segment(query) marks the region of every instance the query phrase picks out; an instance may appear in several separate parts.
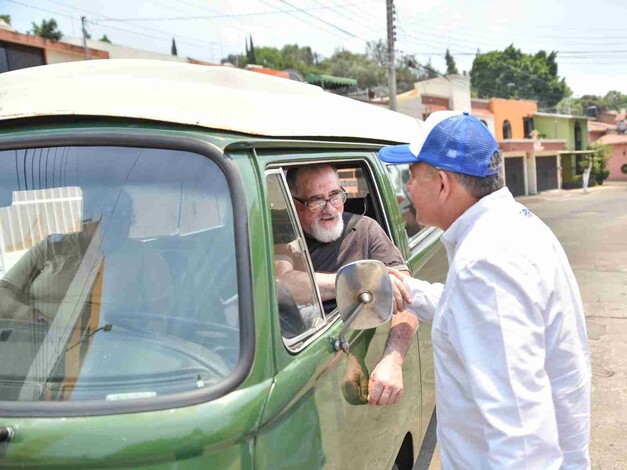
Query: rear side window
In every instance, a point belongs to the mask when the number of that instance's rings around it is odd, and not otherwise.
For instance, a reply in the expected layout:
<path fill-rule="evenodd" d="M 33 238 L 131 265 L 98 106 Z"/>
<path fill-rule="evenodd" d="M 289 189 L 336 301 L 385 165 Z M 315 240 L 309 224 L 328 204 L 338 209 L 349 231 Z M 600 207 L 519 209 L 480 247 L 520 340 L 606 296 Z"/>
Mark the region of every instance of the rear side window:
<path fill-rule="evenodd" d="M 239 355 L 239 317 L 232 202 L 225 176 L 217 165 L 206 157 L 183 151 L 123 147 L 53 147 L 0 151 L 0 358 L 0 401 L 36 402 L 49 401 L 115 401 L 152 398 L 201 389 L 219 383 L 233 371 Z"/>
<path fill-rule="evenodd" d="M 410 174 L 409 164 L 403 164 L 399 165 L 388 165 L 387 168 L 397 201 L 404 223 L 405 230 L 410 240 L 418 234 L 424 228 L 416 222 L 416 211 L 412 203 L 406 188 L 407 181 L 409 180 Z"/>

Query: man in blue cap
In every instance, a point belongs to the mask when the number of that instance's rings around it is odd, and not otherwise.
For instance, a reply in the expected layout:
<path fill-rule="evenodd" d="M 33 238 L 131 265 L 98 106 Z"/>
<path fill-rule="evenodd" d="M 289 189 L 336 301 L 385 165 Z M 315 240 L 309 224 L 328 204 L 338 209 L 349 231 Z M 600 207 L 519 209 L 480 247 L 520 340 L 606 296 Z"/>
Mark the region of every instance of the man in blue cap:
<path fill-rule="evenodd" d="M 590 398 L 590 359 L 583 308 L 579 289 L 563 249 L 549 228 L 523 206 L 515 201 L 503 182 L 498 145 L 484 124 L 470 115 L 444 111 L 431 114 L 413 144 L 381 148 L 379 155 L 384 162 L 392 164 L 410 163 L 411 174 L 407 187 L 420 224 L 438 227 L 445 231 L 442 237 L 448 255 L 449 270 L 445 284 L 432 284 L 397 273 L 410 293 L 413 302 L 405 307 L 424 322 L 431 322 L 435 364 L 438 437 L 443 468 L 589 468 Z"/>

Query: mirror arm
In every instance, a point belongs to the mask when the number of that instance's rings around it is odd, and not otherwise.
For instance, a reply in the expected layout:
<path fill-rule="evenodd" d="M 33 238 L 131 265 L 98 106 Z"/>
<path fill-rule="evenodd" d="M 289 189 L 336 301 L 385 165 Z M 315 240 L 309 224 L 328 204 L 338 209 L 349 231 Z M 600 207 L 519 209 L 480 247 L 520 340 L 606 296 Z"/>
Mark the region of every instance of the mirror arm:
<path fill-rule="evenodd" d="M 350 345 L 345 336 L 346 332 L 355 318 L 356 318 L 363 307 L 371 302 L 373 298 L 372 294 L 368 291 L 361 291 L 358 295 L 359 304 L 347 318 L 337 338 L 330 338 L 336 352 L 341 350 L 348 354 L 350 350 Z"/>

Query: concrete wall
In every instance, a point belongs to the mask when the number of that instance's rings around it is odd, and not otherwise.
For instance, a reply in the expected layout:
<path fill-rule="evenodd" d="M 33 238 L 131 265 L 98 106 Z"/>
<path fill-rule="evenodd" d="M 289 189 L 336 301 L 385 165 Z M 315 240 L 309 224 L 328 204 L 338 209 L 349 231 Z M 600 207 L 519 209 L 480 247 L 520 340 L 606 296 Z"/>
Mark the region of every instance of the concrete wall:
<path fill-rule="evenodd" d="M 107 51 L 110 59 L 138 59 L 161 60 L 181 62 L 186 63 L 190 61 L 186 57 L 176 56 L 169 54 L 158 53 L 154 52 L 130 48 L 91 39 L 87 39 L 87 43 L 88 47 Z M 65 42 L 79 46 L 82 46 L 82 38 L 69 37 L 64 39 Z"/>
<path fill-rule="evenodd" d="M 85 60 L 84 53 L 80 53 L 48 49 L 45 53 L 46 55 L 46 60 L 47 64 L 52 64 L 68 62 Z M 90 60 L 94 60 L 91 57 Z"/>
<path fill-rule="evenodd" d="M 618 144 L 611 145 L 612 151 L 612 155 L 608 162 L 608 169 L 610 173 L 608 180 L 619 181 L 627 181 L 627 173 L 623 173 L 621 169 L 622 165 L 627 165 L 627 142 Z"/>

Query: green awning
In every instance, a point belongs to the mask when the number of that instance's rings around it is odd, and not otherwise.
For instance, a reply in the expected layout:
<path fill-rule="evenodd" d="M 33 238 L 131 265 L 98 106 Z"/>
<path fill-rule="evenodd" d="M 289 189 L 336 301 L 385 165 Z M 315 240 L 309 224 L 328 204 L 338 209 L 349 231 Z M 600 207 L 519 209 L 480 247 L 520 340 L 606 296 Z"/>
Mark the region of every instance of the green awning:
<path fill-rule="evenodd" d="M 323 88 L 339 88 L 344 87 L 357 86 L 357 81 L 356 79 L 319 74 L 309 74 L 305 77 L 305 81 L 310 84 L 321 86 Z"/>

